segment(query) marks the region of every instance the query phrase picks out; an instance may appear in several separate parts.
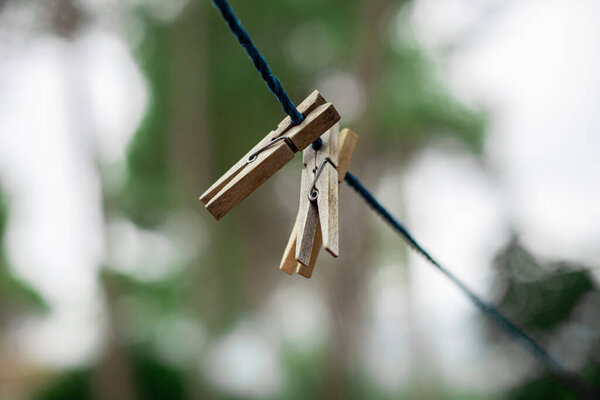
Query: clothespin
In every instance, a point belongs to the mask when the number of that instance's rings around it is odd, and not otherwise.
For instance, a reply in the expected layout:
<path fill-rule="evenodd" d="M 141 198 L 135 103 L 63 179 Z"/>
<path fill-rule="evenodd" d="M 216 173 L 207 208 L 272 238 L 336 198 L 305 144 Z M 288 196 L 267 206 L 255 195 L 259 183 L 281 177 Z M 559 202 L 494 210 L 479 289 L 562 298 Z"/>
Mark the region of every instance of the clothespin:
<path fill-rule="evenodd" d="M 264 138 L 207 190 L 199 198 L 208 210 L 217 220 L 221 218 L 242 201 L 292 159 L 295 153 L 303 150 L 339 121 L 340 117 L 336 109 L 331 103 L 327 103 L 318 91 L 313 91 L 297 108 L 305 117 L 304 121 L 296 126 L 292 126 L 290 116 L 286 117 L 278 126 L 276 130 L 272 131 Z"/>
<path fill-rule="evenodd" d="M 333 256 L 338 256 L 338 202 L 337 195 L 342 181 L 347 171 L 358 141 L 358 135 L 348 129 L 344 129 L 338 134 L 339 127 L 336 123 L 322 138 L 322 146 L 318 151 L 308 147 L 303 154 L 303 167 L 299 210 L 294 227 L 291 233 L 279 269 L 289 274 L 297 273 L 307 278 L 311 277 L 322 243 Z M 319 191 L 316 201 L 309 200 L 308 193 L 313 194 L 313 188 Z"/>

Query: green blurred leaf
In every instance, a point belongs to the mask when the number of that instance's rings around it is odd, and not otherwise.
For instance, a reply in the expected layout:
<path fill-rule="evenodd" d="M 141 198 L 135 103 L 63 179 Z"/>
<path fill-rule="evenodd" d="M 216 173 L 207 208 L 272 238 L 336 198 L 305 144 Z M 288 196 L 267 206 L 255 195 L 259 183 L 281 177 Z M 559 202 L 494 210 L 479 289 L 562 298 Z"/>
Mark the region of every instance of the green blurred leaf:
<path fill-rule="evenodd" d="M 4 238 L 6 225 L 8 218 L 8 204 L 1 190 L 0 191 L 0 313 L 7 316 L 14 314 L 22 308 L 32 311 L 47 311 L 48 307 L 46 303 L 39 293 L 23 280 L 13 275 L 10 269 L 6 255 L 4 244 Z"/>
<path fill-rule="evenodd" d="M 90 383 L 91 379 L 91 374 L 89 370 L 84 370 L 80 371 L 73 371 L 60 376 L 47 387 L 42 389 L 37 393 L 32 396 L 32 400 L 91 400 L 96 399 L 94 398 Z"/>
<path fill-rule="evenodd" d="M 506 289 L 498 301 L 499 308 L 505 311 L 526 329 L 534 331 L 544 331 L 552 329 L 568 319 L 573 309 L 584 295 L 589 292 L 595 290 L 595 284 L 589 272 L 581 266 L 567 263 L 562 263 L 555 265 L 543 266 L 515 240 L 497 257 L 496 268 L 500 271 L 497 284 L 506 285 Z"/>

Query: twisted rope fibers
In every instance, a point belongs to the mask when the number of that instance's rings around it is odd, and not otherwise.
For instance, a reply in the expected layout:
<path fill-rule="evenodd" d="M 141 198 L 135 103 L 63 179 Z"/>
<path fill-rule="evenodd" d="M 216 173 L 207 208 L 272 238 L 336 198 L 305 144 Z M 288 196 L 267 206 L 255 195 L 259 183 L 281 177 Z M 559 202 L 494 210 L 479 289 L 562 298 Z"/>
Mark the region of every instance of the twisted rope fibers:
<path fill-rule="evenodd" d="M 505 316 L 496 308 L 480 298 L 452 273 L 435 260 L 424 247 L 417 242 L 411 234 L 366 188 L 352 173 L 346 172 L 345 180 L 365 201 L 378 215 L 403 237 L 410 246 L 449 279 L 473 302 L 475 306 L 489 318 L 510 337 L 520 344 L 539 361 L 558 379 L 582 398 L 597 399 L 600 394 L 595 388 L 575 372 L 570 371 L 564 363 L 556 358 L 552 354 Z"/>
<path fill-rule="evenodd" d="M 243 27 L 226 0 L 212 0 L 213 4 L 220 12 L 230 29 L 246 52 L 251 59 L 255 67 L 267 85 L 269 89 L 275 96 L 280 103 L 283 109 L 290 117 L 293 125 L 298 125 L 304 120 L 304 116 L 299 112 L 285 91 L 279 80 L 273 74 L 266 60 L 255 46 L 250 37 Z"/>
<path fill-rule="evenodd" d="M 520 328 L 500 312 L 497 308 L 481 299 L 454 275 L 431 256 L 413 237 L 410 233 L 362 184 L 353 174 L 347 172 L 345 180 L 366 202 L 371 208 L 405 239 L 410 246 L 456 285 L 473 303 L 480 310 L 502 330 L 519 344 L 548 369 L 555 377 L 576 394 L 582 398 L 589 399 L 599 399 L 600 395 L 597 388 L 588 382 L 577 373 L 571 370 Z M 253 62 L 255 67 L 284 110 L 290 117 L 293 125 L 301 124 L 305 117 L 299 112 L 285 91 L 279 80 L 274 76 L 265 59 L 253 43 L 250 37 L 226 0 L 212 0 L 213 5 L 218 9 L 232 32 Z M 319 149 L 322 143 L 319 137 L 312 145 L 315 150 Z"/>

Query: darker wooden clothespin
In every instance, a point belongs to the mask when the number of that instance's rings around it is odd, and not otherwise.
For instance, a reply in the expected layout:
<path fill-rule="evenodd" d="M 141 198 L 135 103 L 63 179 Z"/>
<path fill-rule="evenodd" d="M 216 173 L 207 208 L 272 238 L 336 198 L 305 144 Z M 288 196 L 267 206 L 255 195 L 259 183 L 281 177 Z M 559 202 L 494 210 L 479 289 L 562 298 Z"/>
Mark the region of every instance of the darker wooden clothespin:
<path fill-rule="evenodd" d="M 208 211 L 218 220 L 225 215 L 291 160 L 296 152 L 303 150 L 339 121 L 340 117 L 336 109 L 331 103 L 327 103 L 318 91 L 313 91 L 297 108 L 305 117 L 304 121 L 298 125 L 292 126 L 290 117 L 286 117 L 278 126 L 276 130 L 272 131 L 207 190 L 200 197 Z"/>
<path fill-rule="evenodd" d="M 338 198 L 339 186 L 347 171 L 358 140 L 358 135 L 346 128 L 338 133 L 339 129 L 337 124 L 322 136 L 322 145 L 320 149 L 316 150 L 310 147 L 304 150 L 303 157 L 303 165 L 299 211 L 279 268 L 289 274 L 297 273 L 307 278 L 311 277 L 322 244 L 333 256 L 337 257 L 339 252 L 338 227 Z M 317 199 L 308 196 L 313 193 L 313 188 L 318 191 Z"/>

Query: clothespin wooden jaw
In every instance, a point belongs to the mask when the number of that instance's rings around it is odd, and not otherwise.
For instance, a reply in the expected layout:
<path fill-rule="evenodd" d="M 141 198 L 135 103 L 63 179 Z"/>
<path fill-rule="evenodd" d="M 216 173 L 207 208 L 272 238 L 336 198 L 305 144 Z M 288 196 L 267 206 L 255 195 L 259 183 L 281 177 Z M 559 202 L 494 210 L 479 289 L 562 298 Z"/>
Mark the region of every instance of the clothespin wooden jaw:
<path fill-rule="evenodd" d="M 217 220 L 221 218 L 242 201 L 292 159 L 295 153 L 303 150 L 339 121 L 340 117 L 336 109 L 331 103 L 327 103 L 318 91 L 313 91 L 297 108 L 305 117 L 304 121 L 296 126 L 292 126 L 290 117 L 286 117 L 278 126 L 276 130 L 272 131 L 199 197 L 204 204 L 206 208 Z"/>
<path fill-rule="evenodd" d="M 317 151 L 311 147 L 304 150 L 299 213 L 298 236 L 296 248 L 296 260 L 305 266 L 309 264 L 316 233 L 319 223 L 324 247 L 336 258 L 338 255 L 338 209 L 337 172 L 338 146 L 339 125 L 337 124 L 322 136 L 322 145 Z"/>
<path fill-rule="evenodd" d="M 299 212 L 293 229 L 289 239 L 279 268 L 290 275 L 296 272 L 307 278 L 311 277 L 322 244 L 332 255 L 337 256 L 339 252 L 338 215 L 338 200 L 337 195 L 342 181 L 347 171 L 358 141 L 358 135 L 348 129 L 344 129 L 339 133 L 337 124 L 322 136 L 323 146 L 317 151 L 307 147 L 303 154 L 303 167 L 301 187 Z M 316 203 L 308 198 L 314 181 L 319 194 Z M 322 174 L 314 178 L 320 166 Z"/>

